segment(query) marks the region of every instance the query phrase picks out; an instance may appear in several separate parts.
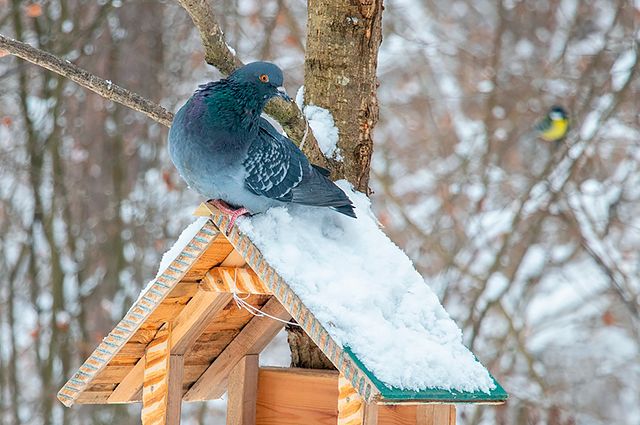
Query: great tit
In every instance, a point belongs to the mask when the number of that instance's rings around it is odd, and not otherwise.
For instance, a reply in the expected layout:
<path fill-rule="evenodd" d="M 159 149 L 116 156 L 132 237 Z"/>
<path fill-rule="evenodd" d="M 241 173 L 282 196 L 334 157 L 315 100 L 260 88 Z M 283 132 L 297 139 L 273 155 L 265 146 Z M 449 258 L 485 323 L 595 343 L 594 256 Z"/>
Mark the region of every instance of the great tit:
<path fill-rule="evenodd" d="M 543 120 L 536 124 L 535 129 L 538 133 L 538 136 L 545 141 L 550 142 L 557 142 L 562 140 L 566 135 L 569 129 L 569 119 L 567 113 L 563 107 L 557 105 L 552 107 Z"/>

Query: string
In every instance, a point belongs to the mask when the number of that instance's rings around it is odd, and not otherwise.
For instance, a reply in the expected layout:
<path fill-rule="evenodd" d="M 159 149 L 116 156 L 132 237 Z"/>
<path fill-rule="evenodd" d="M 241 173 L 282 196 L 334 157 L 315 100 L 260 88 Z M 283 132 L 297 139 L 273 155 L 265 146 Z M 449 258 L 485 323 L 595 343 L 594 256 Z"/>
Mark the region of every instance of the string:
<path fill-rule="evenodd" d="M 288 325 L 295 326 L 301 326 L 297 323 L 285 320 L 279 318 L 266 313 L 252 305 L 245 300 L 249 298 L 251 294 L 248 294 L 243 298 L 239 296 L 237 292 L 233 291 L 232 295 L 238 309 L 245 309 L 254 316 L 259 317 L 267 317 L 271 319 Z M 236 283 L 237 275 L 237 267 L 234 270 L 234 289 L 237 289 Z"/>

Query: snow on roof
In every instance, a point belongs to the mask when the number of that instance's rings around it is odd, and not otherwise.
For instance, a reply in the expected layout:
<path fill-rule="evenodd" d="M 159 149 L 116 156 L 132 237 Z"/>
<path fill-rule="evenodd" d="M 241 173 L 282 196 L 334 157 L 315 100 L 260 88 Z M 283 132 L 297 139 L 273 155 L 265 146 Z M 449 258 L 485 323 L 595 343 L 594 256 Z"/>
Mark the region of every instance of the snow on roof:
<path fill-rule="evenodd" d="M 488 392 L 496 387 L 488 372 L 463 344 L 461 331 L 449 316 L 406 255 L 380 229 L 370 209 L 370 202 L 365 195 L 353 192 L 349 184 L 343 180 L 339 184 L 356 205 L 357 221 L 326 209 L 297 207 L 273 208 L 265 213 L 239 221 L 240 230 L 247 234 L 273 268 L 281 275 L 337 343 L 349 348 L 374 376 L 388 386 L 405 390 L 419 391 L 431 388 L 468 392 Z"/>

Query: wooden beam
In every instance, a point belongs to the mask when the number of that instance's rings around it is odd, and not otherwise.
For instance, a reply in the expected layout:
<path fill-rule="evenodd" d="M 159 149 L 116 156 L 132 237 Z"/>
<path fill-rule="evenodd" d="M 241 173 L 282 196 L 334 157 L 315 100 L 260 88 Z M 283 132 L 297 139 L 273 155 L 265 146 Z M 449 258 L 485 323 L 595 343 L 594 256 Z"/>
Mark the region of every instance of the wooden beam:
<path fill-rule="evenodd" d="M 338 372 L 334 370 L 303 369 L 289 368 L 262 367 L 259 372 L 256 423 L 260 425 L 298 425 L 302 424 L 335 425 L 337 420 L 338 380 Z"/>
<path fill-rule="evenodd" d="M 268 317 L 254 317 L 216 359 L 187 392 L 184 397 L 184 401 L 199 401 L 219 398 L 225 392 L 228 375 L 241 358 L 249 354 L 259 354 L 280 330 L 284 325 L 283 323 Z M 265 313 L 283 320 L 290 320 L 291 316 L 274 296 L 264 306 L 261 310 Z"/>
<path fill-rule="evenodd" d="M 227 417 L 226 421 L 227 425 L 255 425 L 256 421 L 256 409 L 258 378 L 259 362 L 259 356 L 256 354 L 252 354 L 243 357 L 234 367 L 229 375 L 227 410 Z"/>
<path fill-rule="evenodd" d="M 363 425 L 378 425 L 379 409 L 379 405 L 374 402 L 370 402 L 365 405 L 364 412 Z"/>
<path fill-rule="evenodd" d="M 206 273 L 201 283 L 203 289 L 208 291 L 253 294 L 272 294 L 269 289 L 256 274 L 253 270 L 247 267 L 215 267 Z"/>
<path fill-rule="evenodd" d="M 167 425 L 180 425 L 182 399 L 183 393 L 184 367 L 184 356 L 182 355 L 171 354 L 170 359 L 168 383 L 167 419 Z"/>
<path fill-rule="evenodd" d="M 338 416 L 337 425 L 363 425 L 365 405 L 364 400 L 358 394 L 351 384 L 349 380 L 345 378 L 343 374 L 339 374 L 338 387 L 339 391 L 337 404 L 338 408 Z"/>
<path fill-rule="evenodd" d="M 416 425 L 456 425 L 456 416 L 455 405 L 451 404 L 424 404 L 416 406 Z"/>
<path fill-rule="evenodd" d="M 172 362 L 170 353 L 171 345 L 171 323 L 166 323 L 158 332 L 155 338 L 148 344 L 144 357 L 145 366 L 143 376 L 143 404 L 141 415 L 142 425 L 178 425 L 180 421 L 180 404 L 182 397 L 182 362 Z M 172 367 L 175 366 L 175 372 Z"/>
<path fill-rule="evenodd" d="M 173 330 L 171 334 L 171 340 L 172 354 L 184 354 L 201 334 L 210 320 L 232 300 L 232 294 L 209 292 L 200 290 L 183 309 L 173 322 Z M 138 401 L 143 382 L 144 362 L 143 357 L 115 389 L 109 398 L 108 403 L 126 403 Z"/>

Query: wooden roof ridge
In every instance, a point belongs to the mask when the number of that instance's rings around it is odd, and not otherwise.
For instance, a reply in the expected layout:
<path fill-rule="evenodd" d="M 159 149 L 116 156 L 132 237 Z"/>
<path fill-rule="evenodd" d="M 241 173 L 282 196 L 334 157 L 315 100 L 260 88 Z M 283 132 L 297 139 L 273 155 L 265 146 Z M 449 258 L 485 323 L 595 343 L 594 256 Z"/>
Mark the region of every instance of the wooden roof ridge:
<path fill-rule="evenodd" d="M 163 272 L 150 282 L 124 317 L 102 341 L 76 372 L 58 392 L 58 399 L 67 407 L 71 406 L 82 392 L 92 383 L 93 379 L 123 347 L 184 276 L 221 232 L 208 220 Z"/>

